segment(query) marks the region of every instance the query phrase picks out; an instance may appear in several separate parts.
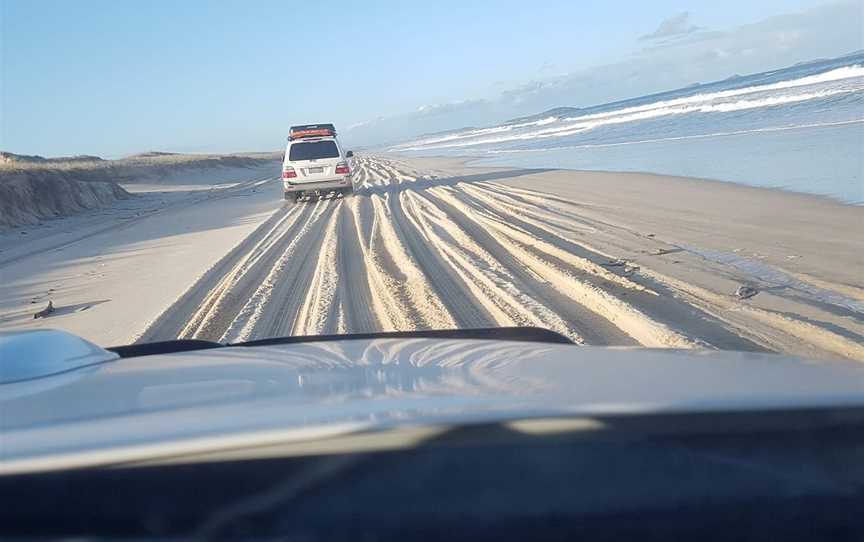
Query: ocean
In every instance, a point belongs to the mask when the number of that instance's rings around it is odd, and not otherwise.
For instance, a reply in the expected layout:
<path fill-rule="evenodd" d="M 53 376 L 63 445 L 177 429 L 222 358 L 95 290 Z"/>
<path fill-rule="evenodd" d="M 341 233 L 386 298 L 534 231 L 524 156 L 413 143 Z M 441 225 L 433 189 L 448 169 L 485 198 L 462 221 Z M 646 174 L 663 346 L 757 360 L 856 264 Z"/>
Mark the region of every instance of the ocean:
<path fill-rule="evenodd" d="M 410 155 L 467 156 L 476 158 L 475 164 L 613 171 L 636 171 L 701 178 L 822 195 L 850 204 L 864 204 L 864 51 L 840 58 L 822 60 L 780 69 L 587 108 L 559 108 L 552 114 L 541 114 L 489 127 L 441 133 L 393 146 L 387 150 Z"/>

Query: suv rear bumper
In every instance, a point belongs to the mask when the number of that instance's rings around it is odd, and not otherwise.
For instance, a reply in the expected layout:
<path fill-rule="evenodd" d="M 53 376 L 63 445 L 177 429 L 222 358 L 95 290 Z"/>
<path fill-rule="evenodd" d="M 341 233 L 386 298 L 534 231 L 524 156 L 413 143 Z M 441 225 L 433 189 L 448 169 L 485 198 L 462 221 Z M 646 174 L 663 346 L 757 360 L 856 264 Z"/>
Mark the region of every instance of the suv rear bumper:
<path fill-rule="evenodd" d="M 352 186 L 351 176 L 340 176 L 327 179 L 310 182 L 290 182 L 287 180 L 282 180 L 285 193 L 330 190 L 344 188 Z"/>

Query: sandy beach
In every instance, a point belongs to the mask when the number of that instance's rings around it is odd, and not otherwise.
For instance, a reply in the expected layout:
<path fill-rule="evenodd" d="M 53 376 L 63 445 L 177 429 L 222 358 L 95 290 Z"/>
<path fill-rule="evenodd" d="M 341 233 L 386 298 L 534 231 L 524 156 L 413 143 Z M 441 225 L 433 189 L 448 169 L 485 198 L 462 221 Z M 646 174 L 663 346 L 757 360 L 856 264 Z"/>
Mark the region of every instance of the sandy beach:
<path fill-rule="evenodd" d="M 7 328 L 56 327 L 80 333 L 102 345 L 180 337 L 235 341 L 271 336 L 404 329 L 531 325 L 555 330 L 582 344 L 773 351 L 810 357 L 864 359 L 864 209 L 818 197 L 709 181 L 644 174 L 471 167 L 458 158 L 359 157 L 353 197 L 281 204 L 277 177 L 247 175 L 260 184 L 238 184 L 233 197 L 196 202 L 187 207 L 155 212 L 119 238 L 104 231 L 50 250 L 17 254 L 12 232 L 0 235 L 1 320 Z M 32 309 L 52 296 L 61 307 L 101 300 L 82 312 L 68 311 L 44 320 L 32 320 Z M 53 229 L 76 232 L 73 218 L 51 221 Z M 131 269 L 147 270 L 148 278 L 129 285 Z M 55 233 L 37 236 L 45 247 L 54 246 Z M 743 285 L 756 294 L 744 300 L 735 293 Z M 86 274 L 91 267 L 101 273 L 97 281 Z"/>

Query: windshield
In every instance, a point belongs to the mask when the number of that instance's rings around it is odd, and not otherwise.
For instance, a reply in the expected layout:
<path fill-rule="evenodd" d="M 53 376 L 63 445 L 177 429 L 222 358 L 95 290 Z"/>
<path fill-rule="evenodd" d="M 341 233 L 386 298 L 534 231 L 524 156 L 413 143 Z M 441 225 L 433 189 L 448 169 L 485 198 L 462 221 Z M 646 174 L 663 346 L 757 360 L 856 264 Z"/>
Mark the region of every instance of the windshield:
<path fill-rule="evenodd" d="M 290 148 L 289 159 L 291 161 L 313 160 L 329 158 L 339 158 L 339 151 L 335 141 L 319 141 L 317 142 L 293 143 Z"/>
<path fill-rule="evenodd" d="M 154 2 L 147 10 L 134 3 L 19 1 L 2 1 L 2 94 L 0 131 L 0 331 L 59 328 L 106 347 L 189 338 L 228 344 L 268 338 L 491 328 L 541 328 L 578 345 L 770 353 L 809 358 L 864 360 L 864 38 L 861 1 L 679 2 L 595 5 L 560 1 L 481 3 L 338 2 L 338 9 L 322 10 L 315 2 L 226 4 Z"/>

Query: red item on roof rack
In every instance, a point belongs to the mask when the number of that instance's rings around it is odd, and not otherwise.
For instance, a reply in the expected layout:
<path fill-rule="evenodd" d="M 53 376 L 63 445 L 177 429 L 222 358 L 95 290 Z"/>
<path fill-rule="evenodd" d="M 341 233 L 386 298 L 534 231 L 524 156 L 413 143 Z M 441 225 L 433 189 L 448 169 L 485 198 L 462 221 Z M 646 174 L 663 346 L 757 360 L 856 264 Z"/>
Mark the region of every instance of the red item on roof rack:
<path fill-rule="evenodd" d="M 316 125 L 303 125 L 290 127 L 289 136 L 289 140 L 292 140 L 309 137 L 336 137 L 336 132 L 335 127 L 331 124 L 318 124 Z"/>

